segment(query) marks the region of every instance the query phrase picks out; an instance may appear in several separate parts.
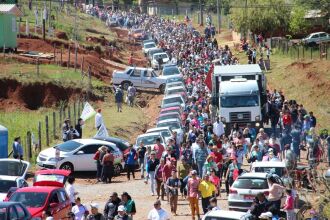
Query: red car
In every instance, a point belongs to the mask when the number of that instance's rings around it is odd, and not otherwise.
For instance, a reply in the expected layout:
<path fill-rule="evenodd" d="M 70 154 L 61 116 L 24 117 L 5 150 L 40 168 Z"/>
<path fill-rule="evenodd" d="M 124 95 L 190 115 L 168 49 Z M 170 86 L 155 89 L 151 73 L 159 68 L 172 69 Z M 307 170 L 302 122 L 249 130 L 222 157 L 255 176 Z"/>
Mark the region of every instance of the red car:
<path fill-rule="evenodd" d="M 161 108 L 160 114 L 164 114 L 169 113 L 176 112 L 181 114 L 182 112 L 182 108 L 177 106 L 178 107 L 170 107 L 162 109 Z"/>
<path fill-rule="evenodd" d="M 34 180 L 33 186 L 18 189 L 10 195 L 9 201 L 16 202 L 20 202 L 26 206 L 33 218 L 38 218 L 41 220 L 42 212 L 46 210 L 50 210 L 55 220 L 67 217 L 67 213 L 71 211 L 71 203 L 69 198 L 65 191 L 64 186 L 68 176 L 70 175 L 70 171 L 64 170 L 58 170 L 41 170 L 36 172 Z"/>

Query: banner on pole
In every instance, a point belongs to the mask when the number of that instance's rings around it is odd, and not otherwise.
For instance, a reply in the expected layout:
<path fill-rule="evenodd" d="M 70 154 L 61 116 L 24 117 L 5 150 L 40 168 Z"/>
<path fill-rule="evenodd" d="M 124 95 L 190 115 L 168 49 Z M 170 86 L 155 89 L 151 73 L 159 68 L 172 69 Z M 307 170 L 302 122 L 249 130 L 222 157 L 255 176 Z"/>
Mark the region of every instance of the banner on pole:
<path fill-rule="evenodd" d="M 84 106 L 83 110 L 80 117 L 81 118 L 85 121 L 92 117 L 96 114 L 96 112 L 91 105 L 87 102 L 86 102 Z"/>
<path fill-rule="evenodd" d="M 108 133 L 108 132 L 105 125 L 103 123 L 101 126 L 94 137 L 95 138 L 105 138 L 109 136 Z"/>

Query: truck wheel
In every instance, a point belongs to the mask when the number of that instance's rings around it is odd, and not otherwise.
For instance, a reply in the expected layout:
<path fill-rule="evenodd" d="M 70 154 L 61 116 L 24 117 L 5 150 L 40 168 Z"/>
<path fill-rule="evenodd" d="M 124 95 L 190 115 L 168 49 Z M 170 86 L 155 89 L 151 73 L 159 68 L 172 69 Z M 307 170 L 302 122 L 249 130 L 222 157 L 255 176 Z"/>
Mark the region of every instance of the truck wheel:
<path fill-rule="evenodd" d="M 163 85 L 160 85 L 159 89 L 161 93 L 164 93 L 165 91 L 165 84 L 161 84 Z"/>
<path fill-rule="evenodd" d="M 122 83 L 122 86 L 124 90 L 128 90 L 128 86 L 129 87 L 131 83 L 127 81 L 126 81 Z"/>

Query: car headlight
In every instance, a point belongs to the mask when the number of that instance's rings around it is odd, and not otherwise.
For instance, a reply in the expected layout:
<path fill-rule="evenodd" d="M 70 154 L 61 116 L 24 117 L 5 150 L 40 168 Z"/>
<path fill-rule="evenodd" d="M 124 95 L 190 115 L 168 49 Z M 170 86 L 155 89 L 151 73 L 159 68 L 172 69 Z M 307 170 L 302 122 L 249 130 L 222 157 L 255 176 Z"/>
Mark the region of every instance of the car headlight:
<path fill-rule="evenodd" d="M 55 162 L 60 161 L 64 159 L 64 157 L 61 157 L 57 158 L 49 158 L 48 161 L 53 162 Z"/>
<path fill-rule="evenodd" d="M 225 123 L 226 122 L 226 118 L 225 117 L 221 117 L 221 121 Z"/>
<path fill-rule="evenodd" d="M 260 115 L 259 115 L 255 117 L 256 122 L 257 121 L 260 121 Z"/>

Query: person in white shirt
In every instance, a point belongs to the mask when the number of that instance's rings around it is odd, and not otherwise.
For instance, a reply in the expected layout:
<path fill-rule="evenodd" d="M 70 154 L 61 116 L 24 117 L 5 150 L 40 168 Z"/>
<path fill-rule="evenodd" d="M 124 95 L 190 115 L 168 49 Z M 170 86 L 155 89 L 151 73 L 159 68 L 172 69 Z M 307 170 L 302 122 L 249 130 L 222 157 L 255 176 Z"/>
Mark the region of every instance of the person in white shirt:
<path fill-rule="evenodd" d="M 103 117 L 101 113 L 101 109 L 99 109 L 98 108 L 97 113 L 95 116 L 95 127 L 98 131 L 99 129 L 103 123 Z"/>
<path fill-rule="evenodd" d="M 219 138 L 222 134 L 226 133 L 224 131 L 224 126 L 222 122 L 220 121 L 219 116 L 216 120 L 216 121 L 213 125 L 213 133 L 217 135 Z"/>
<path fill-rule="evenodd" d="M 221 210 L 219 206 L 217 204 L 217 198 L 216 197 L 213 197 L 209 200 L 210 202 L 211 209 L 212 211 Z"/>
<path fill-rule="evenodd" d="M 66 187 L 65 188 L 67 194 L 72 204 L 72 206 L 75 206 L 75 196 L 79 193 L 75 192 L 75 190 L 73 185 L 75 181 L 75 178 L 70 176 L 67 181 L 68 183 Z"/>
<path fill-rule="evenodd" d="M 72 214 L 73 212 L 75 216 L 75 220 L 84 220 L 85 218 L 88 214 L 88 210 L 82 203 L 81 205 L 81 200 L 78 196 L 76 200 L 75 199 L 76 205 L 72 207 Z"/>
<path fill-rule="evenodd" d="M 154 208 L 149 212 L 148 217 L 147 219 L 150 220 L 169 220 L 170 218 L 166 210 L 165 210 L 161 208 L 161 204 L 160 200 L 156 200 L 156 202 L 154 204 Z"/>

